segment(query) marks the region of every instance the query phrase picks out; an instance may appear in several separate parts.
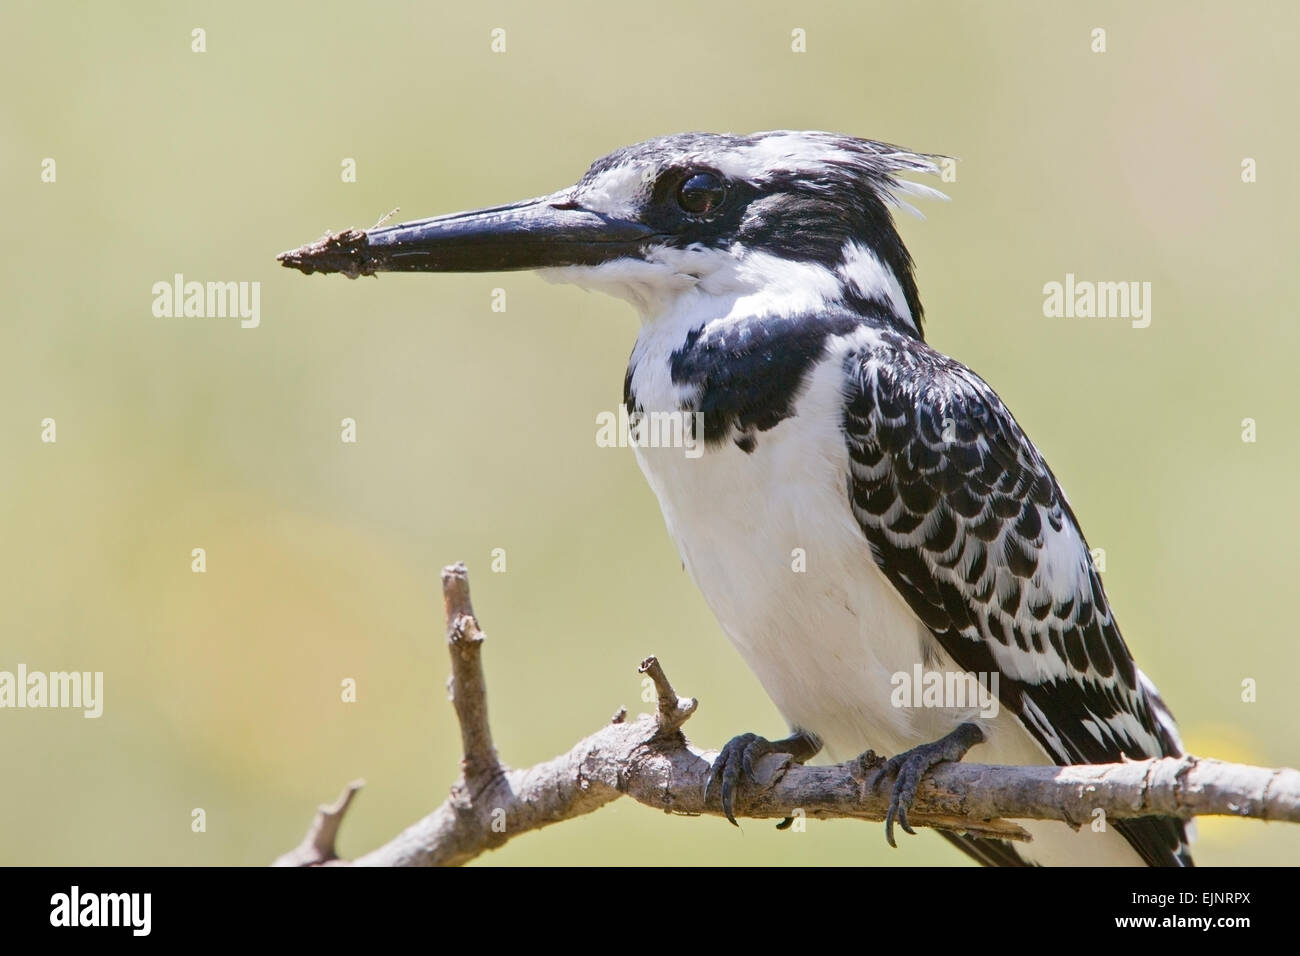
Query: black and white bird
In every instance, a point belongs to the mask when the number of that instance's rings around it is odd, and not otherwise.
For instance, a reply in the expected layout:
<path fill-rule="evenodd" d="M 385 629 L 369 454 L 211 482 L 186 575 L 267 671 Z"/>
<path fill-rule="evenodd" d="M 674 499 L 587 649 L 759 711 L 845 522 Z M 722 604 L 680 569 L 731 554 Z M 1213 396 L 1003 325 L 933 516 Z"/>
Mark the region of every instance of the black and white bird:
<path fill-rule="evenodd" d="M 943 196 L 902 176 L 937 172 L 935 159 L 886 144 L 822 132 L 773 131 L 750 135 L 680 134 L 626 147 L 596 161 L 575 186 L 526 202 L 335 236 L 281 257 L 285 265 L 311 272 L 544 270 L 545 276 L 625 298 L 641 313 L 642 325 L 626 372 L 624 397 L 629 413 L 691 413 L 702 431 L 703 454 L 637 445 L 636 452 L 685 566 L 729 638 L 790 724 L 791 737 L 773 742 L 749 733 L 731 740 L 714 763 L 714 778 L 729 816 L 753 758 L 775 750 L 805 761 L 822 750 L 842 761 L 870 748 L 895 755 L 892 817 L 904 827 L 917 782 L 933 764 L 966 756 L 991 764 L 1101 763 L 1182 753 L 1173 718 L 1124 643 L 1078 522 L 1048 465 L 992 388 L 969 368 L 926 345 L 913 263 L 892 218 L 907 196 Z M 1062 823 L 1021 821 L 1034 839 L 1019 843 L 943 834 L 982 863 L 1191 865 L 1183 823 L 1173 819 L 1146 818 L 1075 830 Z M 974 706 L 895 706 L 896 675 L 918 673 L 996 675 L 997 714 L 987 717 Z"/>

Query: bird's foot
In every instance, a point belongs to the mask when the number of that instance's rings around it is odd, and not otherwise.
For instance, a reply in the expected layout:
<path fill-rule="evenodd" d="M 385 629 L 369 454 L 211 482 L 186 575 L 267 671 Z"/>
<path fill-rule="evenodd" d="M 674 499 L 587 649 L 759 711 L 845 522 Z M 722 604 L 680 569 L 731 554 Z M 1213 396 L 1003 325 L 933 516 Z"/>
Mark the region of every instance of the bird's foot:
<path fill-rule="evenodd" d="M 797 732 L 782 740 L 772 741 L 752 733 L 741 734 L 731 739 L 721 750 L 714 762 L 705 789 L 705 800 L 720 786 L 722 808 L 728 820 L 738 826 L 734 813 L 734 802 L 742 771 L 753 785 L 760 784 L 754 767 L 762 757 L 772 753 L 789 754 L 793 762 L 802 763 L 814 756 L 821 748 L 821 742 L 806 732 Z"/>
<path fill-rule="evenodd" d="M 877 790 L 885 777 L 896 776 L 885 824 L 887 842 L 896 848 L 893 830 L 895 818 L 906 833 L 915 834 L 908 821 L 908 812 L 914 802 L 918 786 L 925 774 L 934 766 L 945 761 L 960 761 L 972 747 L 985 741 L 985 734 L 978 725 L 968 722 L 960 725 L 940 740 L 918 746 L 889 759 L 877 773 L 872 785 L 873 790 Z"/>

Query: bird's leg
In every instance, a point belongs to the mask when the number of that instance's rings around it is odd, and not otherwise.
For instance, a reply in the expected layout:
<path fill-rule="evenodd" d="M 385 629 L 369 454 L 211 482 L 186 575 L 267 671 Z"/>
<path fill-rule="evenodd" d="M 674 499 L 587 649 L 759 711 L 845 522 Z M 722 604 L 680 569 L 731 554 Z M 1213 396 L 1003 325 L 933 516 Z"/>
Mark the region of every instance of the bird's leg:
<path fill-rule="evenodd" d="M 918 746 L 889 759 L 878 772 L 872 784 L 873 790 L 878 790 L 881 782 L 888 776 L 897 775 L 885 823 L 887 842 L 896 848 L 893 830 L 896 817 L 904 832 L 915 834 L 908 822 L 908 812 L 914 801 L 918 785 L 926 773 L 937 764 L 947 761 L 960 761 L 972 747 L 987 740 L 984 732 L 976 723 L 964 722 L 938 741 Z"/>
<path fill-rule="evenodd" d="M 764 756 L 774 753 L 789 754 L 795 763 L 803 763 L 815 756 L 822 748 L 821 741 L 811 733 L 796 729 L 790 736 L 782 740 L 772 741 L 752 733 L 741 734 L 731 739 L 721 750 L 712 767 L 705 791 L 705 799 L 720 784 L 722 806 L 728 821 L 738 826 L 733 812 L 735 793 L 742 769 L 752 783 L 758 784 L 754 765 Z M 781 828 L 789 825 L 783 821 Z"/>

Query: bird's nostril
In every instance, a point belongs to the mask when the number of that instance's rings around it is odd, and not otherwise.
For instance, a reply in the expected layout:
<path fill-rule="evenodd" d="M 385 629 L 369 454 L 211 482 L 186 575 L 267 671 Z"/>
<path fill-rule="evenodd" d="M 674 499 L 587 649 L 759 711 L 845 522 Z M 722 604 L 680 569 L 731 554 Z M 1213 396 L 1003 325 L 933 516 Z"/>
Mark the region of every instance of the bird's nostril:
<path fill-rule="evenodd" d="M 580 207 L 577 201 L 571 197 L 564 200 L 550 203 L 551 208 L 563 210 L 579 209 Z"/>

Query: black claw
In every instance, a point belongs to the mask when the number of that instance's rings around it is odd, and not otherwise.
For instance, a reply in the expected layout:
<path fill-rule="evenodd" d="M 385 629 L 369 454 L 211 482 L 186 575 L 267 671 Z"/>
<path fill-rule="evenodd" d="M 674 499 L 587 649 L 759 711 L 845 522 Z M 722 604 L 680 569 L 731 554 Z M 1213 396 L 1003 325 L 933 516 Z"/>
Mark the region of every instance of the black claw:
<path fill-rule="evenodd" d="M 919 784 L 926 773 L 937 764 L 946 761 L 960 761 L 972 746 L 985 740 L 984 732 L 975 724 L 965 722 L 941 740 L 919 746 L 889 759 L 876 774 L 872 784 L 873 792 L 878 792 L 880 785 L 887 777 L 894 776 L 895 780 L 885 821 L 885 835 L 890 847 L 897 847 L 894 836 L 895 820 L 907 834 L 916 835 L 908 820 L 908 812 L 914 802 Z"/>
<path fill-rule="evenodd" d="M 908 812 L 906 803 L 900 803 L 898 821 L 903 830 L 910 835 L 915 835 L 915 832 L 909 824 L 908 819 Z"/>
<path fill-rule="evenodd" d="M 720 787 L 721 805 L 727 819 L 735 826 L 739 826 L 734 814 L 735 800 L 743 772 L 751 784 L 759 784 L 755 766 L 758 760 L 770 753 L 790 753 L 793 759 L 800 761 L 815 754 L 821 745 L 808 735 L 797 734 L 786 740 L 774 742 L 752 733 L 737 735 L 723 747 L 712 765 L 705 787 L 705 800 Z M 792 825 L 793 819 L 788 818 L 778 825 L 778 829 L 784 829 Z"/>
<path fill-rule="evenodd" d="M 737 781 L 742 770 L 738 761 L 732 760 L 727 763 L 722 778 L 721 800 L 726 817 L 733 826 L 738 826 L 734 813 L 734 801 Z"/>
<path fill-rule="evenodd" d="M 705 799 L 707 800 L 721 782 L 722 773 L 725 768 L 725 747 L 711 766 L 709 777 L 706 782 L 705 793 Z"/>
<path fill-rule="evenodd" d="M 753 734 L 741 734 L 729 741 L 723 748 L 712 766 L 705 793 L 706 800 L 714 790 L 720 786 L 722 807 L 727 820 L 738 827 L 734 814 L 734 800 L 737 781 L 744 763 L 747 748 L 760 738 Z"/>
<path fill-rule="evenodd" d="M 892 801 L 888 810 L 885 822 L 885 827 L 887 843 L 893 848 L 897 849 L 897 845 L 893 833 L 894 820 L 896 813 L 896 807 Z"/>

